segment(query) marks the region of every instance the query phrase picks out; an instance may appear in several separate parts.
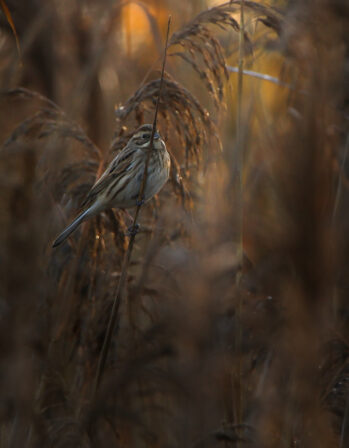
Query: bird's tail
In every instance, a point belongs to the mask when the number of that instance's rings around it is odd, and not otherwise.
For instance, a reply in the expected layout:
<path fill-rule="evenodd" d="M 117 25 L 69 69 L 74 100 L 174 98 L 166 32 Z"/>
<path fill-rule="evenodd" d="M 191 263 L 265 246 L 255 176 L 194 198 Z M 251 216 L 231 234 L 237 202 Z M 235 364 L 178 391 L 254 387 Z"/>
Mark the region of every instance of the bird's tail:
<path fill-rule="evenodd" d="M 75 231 L 80 224 L 88 217 L 94 214 L 92 212 L 92 207 L 90 207 L 79 215 L 70 225 L 66 227 L 62 233 L 57 237 L 53 244 L 53 247 L 56 247 L 66 240 L 70 235 L 71 233 Z"/>

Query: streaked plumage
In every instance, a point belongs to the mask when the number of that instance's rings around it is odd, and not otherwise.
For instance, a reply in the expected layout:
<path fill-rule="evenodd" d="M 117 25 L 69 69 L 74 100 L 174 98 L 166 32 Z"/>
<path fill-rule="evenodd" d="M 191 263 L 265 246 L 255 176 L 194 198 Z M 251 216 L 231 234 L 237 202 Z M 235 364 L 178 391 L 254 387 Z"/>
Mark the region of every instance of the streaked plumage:
<path fill-rule="evenodd" d="M 96 182 L 88 194 L 83 206 L 87 207 L 57 238 L 52 245 L 55 247 L 62 243 L 82 222 L 98 214 L 104 210 L 115 207 L 124 209 L 136 206 L 141 185 L 144 173 L 145 165 L 149 148 L 152 130 L 152 125 L 147 124 L 141 126 L 135 133 L 129 141 L 125 148 L 116 156 L 101 176 Z M 165 145 L 159 134 L 155 131 L 153 145 L 149 160 L 146 185 L 144 193 L 144 201 L 146 202 L 159 192 L 168 179 L 170 167 L 170 158 Z"/>

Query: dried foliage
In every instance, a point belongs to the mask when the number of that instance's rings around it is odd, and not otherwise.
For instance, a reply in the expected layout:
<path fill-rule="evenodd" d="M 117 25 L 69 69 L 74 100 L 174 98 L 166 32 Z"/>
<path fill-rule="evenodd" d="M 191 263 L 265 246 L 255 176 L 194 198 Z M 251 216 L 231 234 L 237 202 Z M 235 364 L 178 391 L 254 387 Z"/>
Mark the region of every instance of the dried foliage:
<path fill-rule="evenodd" d="M 236 32 L 240 32 L 240 26 L 233 14 L 236 14 L 239 9 L 239 1 L 234 1 L 217 6 L 202 12 L 191 22 L 180 30 L 173 34 L 169 45 L 182 47 L 183 51 L 172 53 L 172 56 L 178 56 L 188 63 L 197 73 L 203 82 L 207 90 L 213 99 L 215 105 L 218 109 L 223 100 L 224 87 L 224 82 L 229 76 L 227 71 L 224 50 L 214 33 L 210 30 L 209 26 L 212 25 L 226 32 L 231 29 Z M 272 9 L 254 2 L 244 2 L 246 6 L 252 11 L 258 14 L 260 20 L 274 29 L 279 29 L 281 17 L 275 13 Z M 253 45 L 248 33 L 245 32 L 245 51 L 246 55 L 253 53 Z"/>
<path fill-rule="evenodd" d="M 348 103 L 349 11 L 346 1 L 290 2 L 280 10 L 247 0 L 243 2 L 246 22 L 244 57 L 249 64 L 265 64 L 266 72 L 278 66 L 285 85 L 267 87 L 265 81 L 244 78 L 240 130 L 244 151 L 244 167 L 238 166 L 235 120 L 236 108 L 235 75 L 226 71 L 226 64 L 237 65 L 240 1 L 230 1 L 201 12 L 186 23 L 175 23 L 169 47 L 170 56 L 159 106 L 159 127 L 172 156 L 171 181 L 151 203 L 141 209 L 141 231 L 137 236 L 103 381 L 95 397 L 92 393 L 97 364 L 128 243 L 126 218 L 120 210 L 111 210 L 84 224 L 65 245 L 53 251 L 50 246 L 55 234 L 77 213 L 90 187 L 140 123 L 152 122 L 159 89 L 157 62 L 161 21 L 168 13 L 192 11 L 178 2 L 71 2 L 6 0 L 22 49 L 21 66 L 7 15 L 0 15 L 0 141 L 1 199 L 0 234 L 0 445 L 6 447 L 100 447 L 207 446 L 294 447 L 344 447 L 349 445 L 348 254 L 349 205 L 348 186 Z M 239 251 L 237 205 L 243 201 L 243 265 Z M 138 29 L 129 30 L 127 14 L 140 14 Z M 236 181 L 237 173 L 243 173 L 243 198 L 239 197 Z M 138 46 L 144 28 L 153 34 Z M 119 104 L 112 114 L 112 103 Z"/>

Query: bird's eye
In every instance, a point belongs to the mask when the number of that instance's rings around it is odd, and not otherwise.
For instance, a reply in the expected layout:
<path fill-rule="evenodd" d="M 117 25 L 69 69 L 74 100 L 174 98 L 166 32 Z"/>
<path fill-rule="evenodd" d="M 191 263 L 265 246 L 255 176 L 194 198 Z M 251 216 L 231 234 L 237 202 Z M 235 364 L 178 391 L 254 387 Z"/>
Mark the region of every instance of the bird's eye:
<path fill-rule="evenodd" d="M 142 134 L 142 138 L 146 139 L 150 138 L 150 134 L 146 133 L 144 134 Z"/>

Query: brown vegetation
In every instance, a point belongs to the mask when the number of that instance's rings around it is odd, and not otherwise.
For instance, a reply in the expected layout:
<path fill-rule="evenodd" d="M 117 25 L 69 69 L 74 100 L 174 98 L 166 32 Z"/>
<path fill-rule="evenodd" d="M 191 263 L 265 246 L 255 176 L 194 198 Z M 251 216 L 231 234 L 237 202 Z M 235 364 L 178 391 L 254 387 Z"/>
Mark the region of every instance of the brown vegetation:
<path fill-rule="evenodd" d="M 109 1 L 4 0 L 0 2 L 0 192 L 0 447 L 218 447 L 349 447 L 349 343 L 347 302 L 349 270 L 348 120 L 349 8 L 347 0 L 327 0 L 275 2 L 275 8 L 260 2 L 235 0 L 209 8 L 204 1 Z M 157 122 L 172 157 L 171 179 L 158 196 L 140 210 L 141 230 L 136 236 L 124 290 L 118 304 L 117 322 L 100 385 L 93 395 L 97 366 L 129 241 L 123 213 L 114 209 L 87 222 L 62 246 L 52 251 L 53 239 L 77 213 L 90 187 L 140 123 L 152 123 L 159 90 L 162 49 L 168 14 L 172 14 L 172 28 Z M 279 85 L 247 75 L 239 76 L 228 70 L 229 66 L 278 75 Z M 19 36 L 20 55 L 13 31 Z"/>

